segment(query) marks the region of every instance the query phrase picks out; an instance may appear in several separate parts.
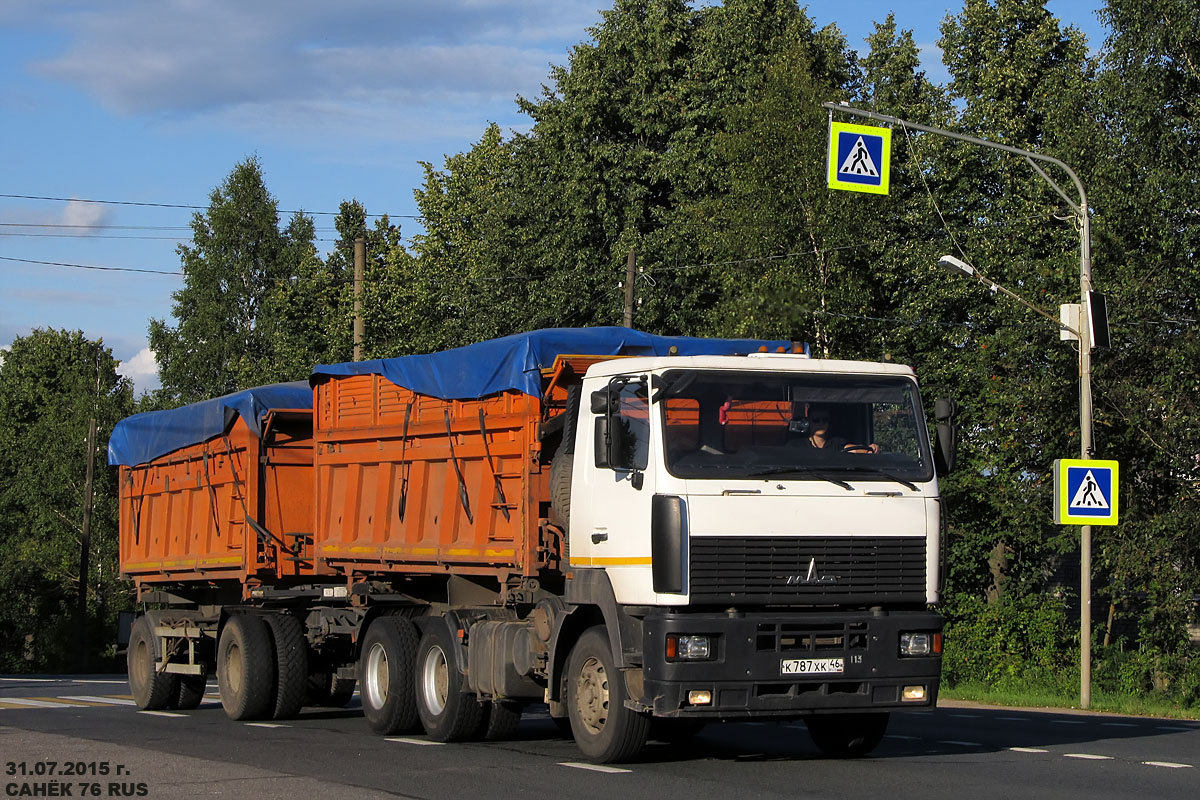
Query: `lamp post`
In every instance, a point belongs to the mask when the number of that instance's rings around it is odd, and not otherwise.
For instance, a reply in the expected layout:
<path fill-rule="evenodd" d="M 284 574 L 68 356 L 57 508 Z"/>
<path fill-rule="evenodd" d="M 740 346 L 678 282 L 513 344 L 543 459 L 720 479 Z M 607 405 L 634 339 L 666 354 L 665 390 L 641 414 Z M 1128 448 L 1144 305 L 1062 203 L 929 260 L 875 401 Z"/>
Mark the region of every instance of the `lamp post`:
<path fill-rule="evenodd" d="M 1055 320 L 1055 324 L 1067 329 L 1079 336 L 1079 371 L 1080 445 L 1081 459 L 1093 458 L 1092 431 L 1091 358 L 1092 339 L 1089 316 L 1086 312 L 1093 287 L 1091 270 L 1089 209 L 1085 190 L 1081 181 L 1070 167 L 1057 158 L 967 135 L 906 121 L 900 118 L 852 107 L 844 103 L 825 102 L 822 106 L 832 112 L 836 111 L 910 129 L 930 133 L 1023 157 L 1033 170 L 1050 185 L 1075 213 L 1080 226 L 1080 309 L 1078 329 L 1072 329 Z M 1091 667 L 1091 525 L 1083 525 L 1080 530 L 1081 544 L 1081 618 L 1080 623 L 1081 645 L 1081 707 L 1086 709 L 1090 706 Z M 1078 194 L 1078 204 L 1039 166 L 1039 162 L 1057 167 L 1068 176 Z M 984 282 L 1024 302 L 1018 297 L 985 279 L 972 269 L 967 275 L 975 274 Z"/>

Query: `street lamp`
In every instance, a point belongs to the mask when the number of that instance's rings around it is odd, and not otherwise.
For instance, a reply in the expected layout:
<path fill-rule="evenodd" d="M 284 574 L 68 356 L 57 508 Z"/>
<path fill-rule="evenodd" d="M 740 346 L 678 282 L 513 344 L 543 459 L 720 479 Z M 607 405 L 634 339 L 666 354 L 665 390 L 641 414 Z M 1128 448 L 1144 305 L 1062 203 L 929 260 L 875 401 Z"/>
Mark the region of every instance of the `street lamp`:
<path fill-rule="evenodd" d="M 948 273 L 976 279 L 986 286 L 994 293 L 998 291 L 1007 295 L 1044 318 L 1048 319 L 1057 327 L 1070 333 L 1076 338 L 1080 338 L 1080 332 L 1075 328 L 1065 323 L 1039 308 L 1015 293 L 984 276 L 978 269 L 951 255 L 943 255 L 938 262 L 938 266 Z"/>

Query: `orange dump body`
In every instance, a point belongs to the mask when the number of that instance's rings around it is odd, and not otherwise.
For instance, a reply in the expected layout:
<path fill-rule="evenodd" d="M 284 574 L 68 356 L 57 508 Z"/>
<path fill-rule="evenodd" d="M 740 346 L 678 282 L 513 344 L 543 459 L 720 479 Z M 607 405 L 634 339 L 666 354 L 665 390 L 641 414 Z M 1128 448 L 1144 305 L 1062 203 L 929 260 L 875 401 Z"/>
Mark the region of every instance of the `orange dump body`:
<path fill-rule="evenodd" d="M 541 444 L 537 435 L 543 409 L 540 399 L 514 391 L 472 400 L 447 400 L 416 394 L 378 375 L 320 376 L 315 387 L 316 561 L 318 573 L 358 573 L 387 572 L 441 574 L 535 575 L 555 557 L 555 550 L 540 538 L 542 514 L 549 504 L 548 472 L 541 467 Z"/>
<path fill-rule="evenodd" d="M 274 410 L 267 416 L 261 441 L 238 417 L 226 435 L 176 450 L 143 465 L 119 467 L 121 513 L 119 543 L 121 572 L 139 584 L 203 580 L 233 580 L 243 582 L 273 582 L 310 571 L 313 509 L 312 418 L 309 410 Z"/>

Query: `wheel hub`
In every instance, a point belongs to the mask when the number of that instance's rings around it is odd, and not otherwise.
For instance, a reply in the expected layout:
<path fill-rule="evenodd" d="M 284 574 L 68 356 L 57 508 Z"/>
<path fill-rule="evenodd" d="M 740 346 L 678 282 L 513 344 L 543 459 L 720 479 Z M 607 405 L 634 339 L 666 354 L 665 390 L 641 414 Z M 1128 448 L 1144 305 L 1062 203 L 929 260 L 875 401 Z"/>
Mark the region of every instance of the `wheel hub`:
<path fill-rule="evenodd" d="M 596 658 L 589 658 L 581 668 L 576 684 L 576 707 L 580 720 L 591 733 L 598 734 L 603 728 L 607 720 L 610 698 L 608 679 L 607 673 L 602 663 Z"/>

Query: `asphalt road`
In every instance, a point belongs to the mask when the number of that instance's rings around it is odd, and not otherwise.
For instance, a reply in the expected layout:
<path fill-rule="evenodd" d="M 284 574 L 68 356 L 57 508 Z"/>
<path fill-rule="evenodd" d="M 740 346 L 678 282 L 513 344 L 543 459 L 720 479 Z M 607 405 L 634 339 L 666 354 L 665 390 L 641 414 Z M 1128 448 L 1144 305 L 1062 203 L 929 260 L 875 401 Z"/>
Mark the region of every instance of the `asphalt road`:
<path fill-rule="evenodd" d="M 686 744 L 650 744 L 639 763 L 602 768 L 584 764 L 571 741 L 562 738 L 542 706 L 529 709 L 515 738 L 510 741 L 439 745 L 419 736 L 384 738 L 371 734 L 357 709 L 307 709 L 300 718 L 282 723 L 248 723 L 229 720 L 215 698 L 215 685 L 201 708 L 187 712 L 138 712 L 120 678 L 100 676 L 88 678 L 0 678 L 0 797 L 45 796 L 182 798 L 211 797 L 299 800 L 315 797 L 504 800 L 521 797 L 609 800 L 766 800 L 770 798 L 1087 798 L 1200 798 L 1200 723 L 1143 718 L 960 707 L 893 715 L 887 738 L 870 757 L 852 761 L 826 760 L 815 749 L 802 724 L 738 724 L 711 726 Z"/>

